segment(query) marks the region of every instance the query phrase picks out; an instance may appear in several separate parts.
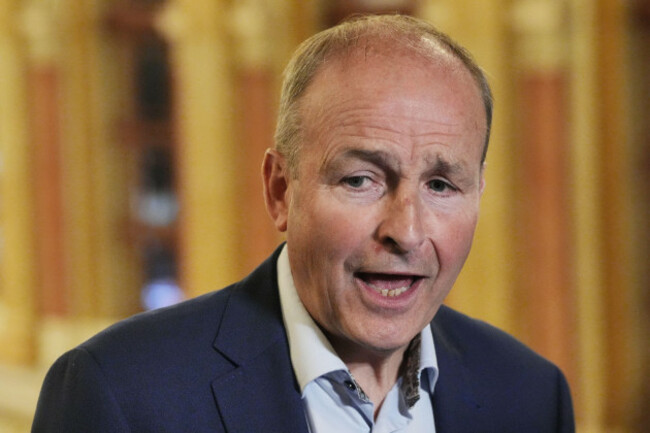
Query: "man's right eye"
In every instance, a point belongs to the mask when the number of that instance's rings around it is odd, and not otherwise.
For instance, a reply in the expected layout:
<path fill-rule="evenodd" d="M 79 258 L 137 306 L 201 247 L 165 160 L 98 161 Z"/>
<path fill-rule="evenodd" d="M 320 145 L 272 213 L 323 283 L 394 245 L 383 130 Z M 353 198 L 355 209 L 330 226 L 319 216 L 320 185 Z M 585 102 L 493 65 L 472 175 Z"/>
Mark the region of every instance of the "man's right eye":
<path fill-rule="evenodd" d="M 343 179 L 343 182 L 347 185 L 353 188 L 358 188 L 362 187 L 367 180 L 369 180 L 368 176 L 350 176 L 352 177 L 347 177 Z"/>

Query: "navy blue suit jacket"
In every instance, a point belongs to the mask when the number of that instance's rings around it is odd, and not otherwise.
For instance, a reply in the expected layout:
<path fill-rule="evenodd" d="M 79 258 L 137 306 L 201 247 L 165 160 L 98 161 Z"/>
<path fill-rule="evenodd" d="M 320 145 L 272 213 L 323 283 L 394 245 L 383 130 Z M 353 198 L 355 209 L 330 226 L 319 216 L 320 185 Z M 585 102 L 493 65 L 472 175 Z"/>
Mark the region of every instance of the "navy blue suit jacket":
<path fill-rule="evenodd" d="M 173 307 L 142 314 L 118 323 L 62 356 L 51 368 L 43 385 L 33 425 L 32 432 L 158 433 L 167 432 L 308 432 L 300 394 L 293 372 L 279 301 L 276 271 L 277 252 L 244 280 L 225 289 L 202 296 Z M 557 368 L 504 333 L 482 322 L 474 320 L 443 306 L 431 324 L 440 371 L 433 399 L 434 415 L 438 433 L 542 433 L 574 431 L 571 401 L 567 383 Z"/>

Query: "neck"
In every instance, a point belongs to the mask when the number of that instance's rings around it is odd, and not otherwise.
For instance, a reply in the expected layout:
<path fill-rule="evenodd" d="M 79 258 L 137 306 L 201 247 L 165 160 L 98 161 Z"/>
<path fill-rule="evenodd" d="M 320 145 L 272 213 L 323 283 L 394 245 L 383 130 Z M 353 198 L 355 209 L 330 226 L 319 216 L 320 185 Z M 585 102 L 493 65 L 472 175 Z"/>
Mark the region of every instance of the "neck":
<path fill-rule="evenodd" d="M 389 351 L 379 351 L 357 346 L 352 343 L 337 340 L 328 336 L 333 347 L 339 356 L 346 365 L 363 391 L 374 405 L 376 417 L 387 394 L 397 381 L 400 373 L 400 368 L 408 345 Z"/>

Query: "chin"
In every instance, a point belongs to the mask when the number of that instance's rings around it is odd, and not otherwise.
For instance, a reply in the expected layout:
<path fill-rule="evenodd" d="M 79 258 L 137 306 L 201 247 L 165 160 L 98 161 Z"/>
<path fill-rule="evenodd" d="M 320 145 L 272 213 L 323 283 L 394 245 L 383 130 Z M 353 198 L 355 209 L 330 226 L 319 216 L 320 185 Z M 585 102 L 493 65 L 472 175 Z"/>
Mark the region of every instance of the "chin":
<path fill-rule="evenodd" d="M 371 339 L 366 338 L 358 342 L 359 345 L 379 354 L 390 354 L 404 349 L 421 330 L 420 328 L 411 332 L 413 333 L 397 335 L 395 333 L 387 335 L 381 335 Z"/>

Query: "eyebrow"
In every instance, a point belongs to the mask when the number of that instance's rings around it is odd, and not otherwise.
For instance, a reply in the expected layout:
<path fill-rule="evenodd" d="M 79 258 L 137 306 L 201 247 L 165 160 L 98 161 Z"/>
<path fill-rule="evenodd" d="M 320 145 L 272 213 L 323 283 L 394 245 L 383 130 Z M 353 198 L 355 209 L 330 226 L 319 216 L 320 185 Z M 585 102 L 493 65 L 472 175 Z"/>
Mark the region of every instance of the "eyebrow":
<path fill-rule="evenodd" d="M 451 175 L 455 175 L 462 174 L 465 170 L 465 165 L 459 162 L 453 163 L 446 160 L 440 155 L 436 153 L 435 157 L 435 161 L 432 165 L 432 168 L 428 171 L 438 174 Z M 431 160 L 427 157 L 426 161 L 428 164 Z"/>
<path fill-rule="evenodd" d="M 399 159 L 382 150 L 372 150 L 355 148 L 351 148 L 346 150 L 336 157 L 332 162 L 334 166 L 338 166 L 344 159 L 353 158 L 368 162 L 385 170 L 398 174 L 401 172 L 401 164 Z M 435 175 L 465 177 L 467 172 L 465 164 L 458 162 L 451 162 L 447 160 L 438 153 L 425 158 L 426 163 L 431 166 L 423 173 L 427 176 Z"/>
<path fill-rule="evenodd" d="M 391 166 L 399 169 L 400 162 L 396 158 L 387 153 L 382 150 L 353 149 L 348 149 L 340 155 L 343 157 L 350 157 L 364 160 L 380 166 Z"/>
<path fill-rule="evenodd" d="M 385 168 L 389 168 L 399 173 L 400 165 L 399 160 L 388 153 L 381 150 L 370 150 L 364 149 L 352 148 L 345 151 L 336 158 L 337 160 L 340 158 L 353 158 L 369 162 L 379 167 Z"/>

